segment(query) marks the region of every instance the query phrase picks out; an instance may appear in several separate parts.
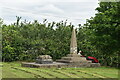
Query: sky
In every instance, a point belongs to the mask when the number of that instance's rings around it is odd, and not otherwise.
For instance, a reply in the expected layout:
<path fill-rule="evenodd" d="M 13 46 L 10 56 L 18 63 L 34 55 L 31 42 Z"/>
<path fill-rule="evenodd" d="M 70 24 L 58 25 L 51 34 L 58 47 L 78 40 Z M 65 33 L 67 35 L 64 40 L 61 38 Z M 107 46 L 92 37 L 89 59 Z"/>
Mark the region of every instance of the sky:
<path fill-rule="evenodd" d="M 72 22 L 73 25 L 77 26 L 78 24 L 82 24 L 86 23 L 86 19 L 90 19 L 90 17 L 94 17 L 96 12 L 95 10 L 99 5 L 99 1 L 97 0 L 0 0 L 0 16 L 4 21 L 5 24 L 10 24 L 16 22 L 16 16 L 20 16 L 22 17 L 21 21 L 24 21 L 26 19 L 27 21 L 31 21 L 38 20 L 40 22 L 41 22 L 45 19 L 46 19 L 50 22 L 54 21 L 56 22 L 63 21 L 61 20 L 65 21 L 67 18 L 68 22 Z"/>

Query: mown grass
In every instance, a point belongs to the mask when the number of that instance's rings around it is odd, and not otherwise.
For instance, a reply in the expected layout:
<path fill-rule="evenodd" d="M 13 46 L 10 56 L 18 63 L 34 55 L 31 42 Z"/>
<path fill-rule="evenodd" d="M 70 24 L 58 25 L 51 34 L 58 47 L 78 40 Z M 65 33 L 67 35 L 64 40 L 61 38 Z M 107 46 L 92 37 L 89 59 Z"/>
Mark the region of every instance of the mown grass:
<path fill-rule="evenodd" d="M 21 67 L 21 66 L 20 62 L 13 62 L 9 63 L 3 63 L 3 66 L 0 67 L 1 70 L 2 68 L 2 78 L 118 78 L 118 69 L 114 68 L 107 67 L 93 68 L 35 68 Z"/>

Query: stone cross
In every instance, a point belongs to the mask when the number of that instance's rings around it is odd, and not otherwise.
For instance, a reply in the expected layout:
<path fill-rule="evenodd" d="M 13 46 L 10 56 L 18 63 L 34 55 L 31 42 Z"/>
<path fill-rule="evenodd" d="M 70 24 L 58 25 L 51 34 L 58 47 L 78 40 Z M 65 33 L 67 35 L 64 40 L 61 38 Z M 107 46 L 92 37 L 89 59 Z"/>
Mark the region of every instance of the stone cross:
<path fill-rule="evenodd" d="M 74 27 L 73 29 L 71 39 L 70 49 L 70 53 L 73 54 L 77 54 L 77 46 L 76 33 Z"/>

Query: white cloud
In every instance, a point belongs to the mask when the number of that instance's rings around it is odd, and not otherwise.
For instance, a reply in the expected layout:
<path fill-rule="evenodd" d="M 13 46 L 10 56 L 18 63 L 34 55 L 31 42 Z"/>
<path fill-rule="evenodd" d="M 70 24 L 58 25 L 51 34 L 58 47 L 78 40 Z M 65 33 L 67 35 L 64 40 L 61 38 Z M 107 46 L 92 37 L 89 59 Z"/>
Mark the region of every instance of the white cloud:
<path fill-rule="evenodd" d="M 59 14 L 60 13 L 64 13 L 64 11 L 58 8 L 52 4 L 48 4 L 42 7 L 36 7 L 35 10 L 39 12 L 40 12 L 44 13 L 42 12 L 47 13 L 54 13 L 55 15 L 55 13 Z"/>
<path fill-rule="evenodd" d="M 70 23 L 72 20 L 73 24 L 77 25 L 79 23 L 83 23 L 81 24 L 85 23 L 85 20 L 89 18 L 95 14 L 95 9 L 98 5 L 98 1 L 92 0 L 1 0 L 0 3 L 3 5 L 0 5 L 2 10 L 0 10 L 2 13 L 2 15 L 0 15 L 4 20 L 4 22 L 8 24 L 12 22 L 10 21 L 14 21 L 15 23 L 16 17 L 14 16 L 18 15 L 16 16 L 20 16 L 24 19 L 27 19 L 29 21 L 34 20 L 36 19 L 41 21 L 46 18 L 47 19 L 50 21 L 59 21 L 68 19 Z M 85 1 L 90 1 L 88 2 Z"/>
<path fill-rule="evenodd" d="M 14 3 L 40 3 L 43 2 L 41 3 L 48 2 L 94 2 L 98 0 L 2 0 L 1 2 Z"/>

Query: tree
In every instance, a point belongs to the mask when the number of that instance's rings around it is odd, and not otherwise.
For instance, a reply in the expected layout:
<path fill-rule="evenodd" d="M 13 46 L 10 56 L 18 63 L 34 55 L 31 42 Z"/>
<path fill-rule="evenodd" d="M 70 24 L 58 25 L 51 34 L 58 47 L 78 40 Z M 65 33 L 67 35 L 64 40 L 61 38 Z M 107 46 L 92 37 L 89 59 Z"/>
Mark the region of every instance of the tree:
<path fill-rule="evenodd" d="M 42 22 L 44 23 L 39 23 L 36 19 L 33 23 L 29 22 L 26 22 L 26 19 L 24 22 L 20 22 L 21 17 L 17 17 L 17 22 L 13 24 L 9 25 L 2 25 L 2 27 L 3 33 L 2 31 L 3 37 L 3 51 L 2 49 L 3 55 L 3 61 L 14 61 L 21 60 L 34 61 L 38 55 L 43 55 L 47 54 L 52 56 L 53 58 L 53 60 L 55 60 L 64 56 L 68 54 L 69 54 L 69 46 L 71 34 L 71 27 L 72 29 L 73 25 L 66 25 L 67 22 L 63 22 L 63 21 L 56 23 L 57 22 L 48 23 L 48 21 L 46 19 Z M 56 26 L 56 29 L 53 28 Z"/>
<path fill-rule="evenodd" d="M 99 7 L 95 9 L 98 11 L 98 12 L 95 17 L 90 18 L 92 19 L 87 20 L 87 24 L 86 22 L 85 26 L 87 29 L 86 33 L 87 33 L 88 36 L 89 34 L 89 40 L 91 43 L 91 44 L 95 46 L 99 53 L 98 55 L 99 55 L 101 60 L 100 61 L 105 65 L 118 65 L 118 60 L 117 62 L 118 56 L 119 51 L 120 53 L 120 46 L 117 44 L 120 44 L 120 37 L 119 39 L 120 31 L 120 17 L 119 19 L 120 13 L 120 2 L 100 2 Z"/>

